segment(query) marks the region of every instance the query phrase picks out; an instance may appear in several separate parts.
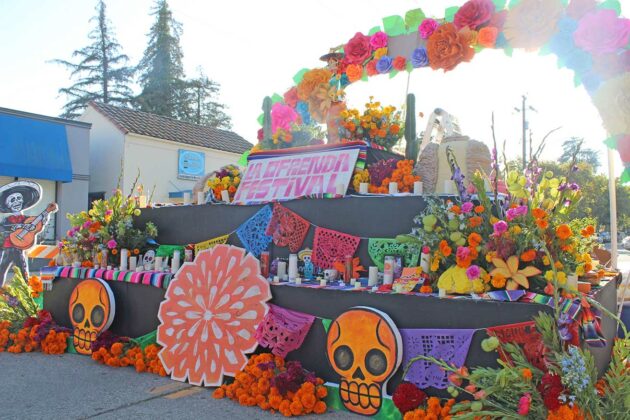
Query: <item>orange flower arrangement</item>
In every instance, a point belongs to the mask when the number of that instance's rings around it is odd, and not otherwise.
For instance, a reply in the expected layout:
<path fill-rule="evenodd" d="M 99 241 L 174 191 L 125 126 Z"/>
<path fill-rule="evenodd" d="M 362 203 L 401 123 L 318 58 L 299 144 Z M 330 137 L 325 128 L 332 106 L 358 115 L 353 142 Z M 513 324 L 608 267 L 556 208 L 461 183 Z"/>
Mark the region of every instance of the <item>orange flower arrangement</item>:
<path fill-rule="evenodd" d="M 311 96 L 312 92 L 322 84 L 328 84 L 332 76 L 332 74 L 329 70 L 320 68 L 307 71 L 303 76 L 302 81 L 298 84 L 297 89 L 298 97 L 302 100 L 306 101 Z"/>
<path fill-rule="evenodd" d="M 9 341 L 10 332 L 9 329 L 11 325 L 12 324 L 8 321 L 1 321 L 0 324 L 0 352 L 4 352 Z"/>
<path fill-rule="evenodd" d="M 234 382 L 228 385 L 223 385 L 215 389 L 212 396 L 217 399 L 229 398 L 244 406 L 257 406 L 264 410 L 269 410 L 273 413 L 278 412 L 287 417 L 311 414 L 322 414 L 326 412 L 327 406 L 323 400 L 327 395 L 327 389 L 323 384 L 323 380 L 317 378 L 315 384 L 308 381 L 303 382 L 295 392 L 289 391 L 283 396 L 276 387 L 271 385 L 275 374 L 285 372 L 285 362 L 281 357 L 266 353 L 256 355 L 252 355 L 244 369 L 236 374 Z"/>
<path fill-rule="evenodd" d="M 440 399 L 436 397 L 430 397 L 427 401 L 426 409 L 418 409 L 406 412 L 403 418 L 405 420 L 429 420 L 450 419 L 451 417 L 450 412 L 452 407 L 455 403 L 455 399 L 450 399 L 442 405 Z"/>
<path fill-rule="evenodd" d="M 54 330 L 50 330 L 46 337 L 41 341 L 41 345 L 42 351 L 46 354 L 61 354 L 65 353 L 67 346 L 67 339 L 70 333 L 64 332 L 57 332 Z"/>
<path fill-rule="evenodd" d="M 572 406 L 566 405 L 562 405 L 558 408 L 548 413 L 547 420 L 584 420 L 584 415 L 580 411 L 579 406 L 578 408 L 577 404 Z"/>
<path fill-rule="evenodd" d="M 102 347 L 98 350 L 92 353 L 92 359 L 100 363 L 113 367 L 122 367 L 133 366 L 137 372 L 147 372 L 157 374 L 161 376 L 166 376 L 166 372 L 158 356 L 159 351 L 161 347 L 155 344 L 148 345 L 144 350 L 140 347 L 134 344 L 125 344 L 118 342 L 111 345 L 109 349 Z"/>
<path fill-rule="evenodd" d="M 28 327 L 20 329 L 17 333 L 9 333 L 9 339 L 14 343 L 6 349 L 8 352 L 12 353 L 31 352 L 35 350 L 39 347 L 39 343 L 33 339 L 37 332 L 37 326 L 33 327 Z"/>
<path fill-rule="evenodd" d="M 40 277 L 33 275 L 34 276 L 30 276 L 28 283 L 29 287 L 30 288 L 32 297 L 37 298 L 39 297 L 41 292 L 43 292 L 43 285 L 41 281 Z"/>
<path fill-rule="evenodd" d="M 439 249 L 441 253 L 444 257 L 448 257 L 451 255 L 452 251 L 452 250 L 448 245 L 447 241 L 446 240 L 442 240 L 439 244 Z"/>
<path fill-rule="evenodd" d="M 382 186 L 387 188 L 390 182 L 396 182 L 398 185 L 398 190 L 401 192 L 413 192 L 413 186 L 415 182 L 420 180 L 420 176 L 415 175 L 413 174 L 414 164 L 414 160 L 401 160 L 396 163 L 396 168 L 393 172 L 391 177 L 389 180 L 385 179 Z"/>

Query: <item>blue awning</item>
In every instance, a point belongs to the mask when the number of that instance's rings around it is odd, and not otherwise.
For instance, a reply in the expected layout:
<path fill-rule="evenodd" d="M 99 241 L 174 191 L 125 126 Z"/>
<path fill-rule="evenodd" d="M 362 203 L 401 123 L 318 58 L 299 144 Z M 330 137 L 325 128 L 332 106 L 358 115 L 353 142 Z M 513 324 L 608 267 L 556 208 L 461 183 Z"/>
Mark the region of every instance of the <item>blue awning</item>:
<path fill-rule="evenodd" d="M 67 140 L 66 128 L 63 124 L 45 121 L 14 115 L 0 114 L 0 175 L 7 176 L 25 178 L 44 179 L 65 182 L 72 182 L 72 168 Z"/>

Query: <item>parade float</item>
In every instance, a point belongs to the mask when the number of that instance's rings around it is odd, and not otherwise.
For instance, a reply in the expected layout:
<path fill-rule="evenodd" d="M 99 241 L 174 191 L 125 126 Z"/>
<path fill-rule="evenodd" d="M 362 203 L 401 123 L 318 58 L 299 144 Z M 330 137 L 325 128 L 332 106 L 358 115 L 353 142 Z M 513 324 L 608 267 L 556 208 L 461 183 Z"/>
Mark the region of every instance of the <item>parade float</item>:
<path fill-rule="evenodd" d="M 626 365 L 630 350 L 628 337 L 617 338 L 616 293 L 622 274 L 607 269 L 592 257 L 594 227 L 570 216 L 582 197 L 569 165 L 566 173 L 552 173 L 532 162 L 521 172 L 499 165 L 496 143 L 491 149 L 462 135 L 454 119 L 440 109 L 441 134 L 434 135 L 432 125 L 417 138 L 413 95 L 409 95 L 404 111 L 371 100 L 363 110 L 346 108 L 344 87 L 383 74 L 391 76 L 425 67 L 448 72 L 487 49 L 526 49 L 555 54 L 589 92 L 611 137 L 607 140 L 628 166 L 630 135 L 628 52 L 630 21 L 621 17 L 617 1 L 561 0 L 469 0 L 465 5 L 446 9 L 444 18 L 430 19 L 419 9 L 383 19 L 383 25 L 356 36 L 322 57 L 327 66 L 299 71 L 290 90 L 264 99 L 259 142 L 238 166 L 225 167 L 206 177 L 207 204 L 138 209 L 136 196 L 118 191 L 110 200 L 95 202 L 89 212 L 72 216 L 73 228 L 61 244 L 60 263 L 42 269 L 43 311 L 38 312 L 22 277 L 0 299 L 0 312 L 13 314 L 1 328 L 2 345 L 12 351 L 75 351 L 112 366 L 132 366 L 200 386 L 217 387 L 213 395 L 290 416 L 324 412 L 330 408 L 386 418 L 474 418 L 623 419 L 630 408 L 630 381 Z"/>

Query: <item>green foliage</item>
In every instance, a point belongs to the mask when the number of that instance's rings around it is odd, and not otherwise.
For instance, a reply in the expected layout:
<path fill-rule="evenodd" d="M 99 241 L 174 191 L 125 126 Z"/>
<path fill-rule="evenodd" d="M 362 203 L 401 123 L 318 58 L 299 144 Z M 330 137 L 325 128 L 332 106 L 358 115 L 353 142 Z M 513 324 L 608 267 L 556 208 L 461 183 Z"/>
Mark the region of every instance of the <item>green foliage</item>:
<path fill-rule="evenodd" d="M 583 138 L 572 137 L 572 138 L 563 142 L 562 145 L 563 152 L 558 161 L 563 164 L 569 164 L 575 155 L 577 162 L 583 162 L 589 164 L 595 172 L 601 165 L 598 152 L 593 149 L 587 148 L 583 148 L 582 144 L 584 140 Z"/>
<path fill-rule="evenodd" d="M 89 20 L 96 22 L 96 27 L 92 29 L 88 36 L 92 43 L 84 48 L 73 52 L 72 57 L 77 58 L 79 62 L 74 62 L 57 59 L 52 62 L 66 66 L 71 72 L 70 77 L 76 80 L 72 86 L 60 89 L 59 93 L 67 97 L 68 101 L 64 106 L 61 118 L 77 118 L 90 101 L 98 101 L 108 104 L 125 106 L 131 103 L 133 96 L 130 86 L 133 76 L 133 69 L 127 65 L 128 57 L 120 52 L 122 47 L 118 44 L 110 27 L 110 23 L 106 16 L 106 10 L 105 3 L 101 0 L 96 8 L 98 14 Z"/>
<path fill-rule="evenodd" d="M 630 356 L 630 340 L 617 340 L 613 346 L 611 363 L 609 368 L 604 377 L 607 383 L 605 392 L 609 395 L 603 402 L 603 412 L 606 413 L 607 419 L 614 420 L 622 420 L 627 418 L 630 410 L 630 403 L 629 399 L 630 393 L 630 376 L 627 366 L 627 360 Z"/>
<path fill-rule="evenodd" d="M 231 129 L 231 118 L 225 113 L 226 107 L 217 100 L 220 89 L 220 85 L 212 80 L 202 73 L 200 68 L 200 73 L 198 77 L 187 81 L 186 98 L 183 109 L 180 112 L 180 119 L 197 124 L 218 128 L 227 129 Z"/>
<path fill-rule="evenodd" d="M 9 285 L 0 288 L 0 321 L 8 321 L 15 325 L 22 325 L 26 318 L 37 316 L 38 307 L 31 294 L 31 291 L 20 270 L 14 266 L 14 276 Z"/>

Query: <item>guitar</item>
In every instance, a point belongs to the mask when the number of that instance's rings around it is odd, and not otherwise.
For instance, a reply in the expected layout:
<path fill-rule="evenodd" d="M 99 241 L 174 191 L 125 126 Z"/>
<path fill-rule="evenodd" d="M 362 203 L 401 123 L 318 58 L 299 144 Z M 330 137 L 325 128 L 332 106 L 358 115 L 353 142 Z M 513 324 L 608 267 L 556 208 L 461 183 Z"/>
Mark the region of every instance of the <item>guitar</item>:
<path fill-rule="evenodd" d="M 34 226 L 34 229 L 29 231 L 23 227 L 16 230 L 9 235 L 9 239 L 12 245 L 16 248 L 23 250 L 29 249 L 35 243 L 36 237 L 43 229 L 45 226 L 43 222 L 48 215 L 57 211 L 58 207 L 56 203 L 50 203 L 44 211 L 37 216 L 28 217 L 24 220 L 23 225 L 27 225 Z"/>

